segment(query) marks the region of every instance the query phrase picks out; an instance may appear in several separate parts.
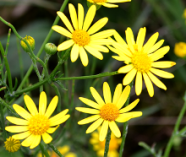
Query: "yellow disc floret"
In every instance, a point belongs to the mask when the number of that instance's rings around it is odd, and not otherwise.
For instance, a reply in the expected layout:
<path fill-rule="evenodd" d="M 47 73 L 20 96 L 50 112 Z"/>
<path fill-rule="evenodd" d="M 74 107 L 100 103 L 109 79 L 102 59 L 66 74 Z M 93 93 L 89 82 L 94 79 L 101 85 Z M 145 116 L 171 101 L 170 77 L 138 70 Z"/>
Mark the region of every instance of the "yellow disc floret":
<path fill-rule="evenodd" d="M 87 45 L 90 41 L 90 37 L 88 33 L 86 31 L 82 30 L 75 30 L 72 34 L 72 38 L 76 44 L 80 45 L 78 46 L 83 46 Z"/>
<path fill-rule="evenodd" d="M 46 116 L 38 114 L 38 115 L 33 116 L 29 121 L 28 128 L 31 133 L 35 135 L 41 135 L 47 131 L 50 125 L 49 120 Z"/>
<path fill-rule="evenodd" d="M 152 61 L 151 60 L 148 56 L 147 53 L 141 52 L 135 52 L 131 58 L 131 61 L 135 69 L 140 72 L 148 72 L 150 70 Z"/>
<path fill-rule="evenodd" d="M 116 105 L 109 103 L 107 104 L 105 104 L 100 110 L 100 115 L 104 120 L 113 121 L 119 116 L 119 110 Z"/>
<path fill-rule="evenodd" d="M 10 137 L 8 138 L 7 138 L 5 142 L 4 142 L 6 150 L 8 150 L 10 152 L 14 152 L 18 151 L 21 145 L 19 140 L 17 140 L 11 137 Z"/>

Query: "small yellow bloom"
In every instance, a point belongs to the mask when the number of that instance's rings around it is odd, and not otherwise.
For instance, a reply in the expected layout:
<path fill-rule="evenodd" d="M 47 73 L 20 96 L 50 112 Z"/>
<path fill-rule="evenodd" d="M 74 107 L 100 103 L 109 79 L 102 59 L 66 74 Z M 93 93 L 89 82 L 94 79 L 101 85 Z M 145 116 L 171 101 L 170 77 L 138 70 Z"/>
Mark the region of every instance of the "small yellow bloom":
<path fill-rule="evenodd" d="M 186 20 L 186 10 L 185 8 L 183 15 L 183 16 Z"/>
<path fill-rule="evenodd" d="M 40 142 L 42 136 L 43 141 L 47 144 L 51 142 L 52 138 L 49 134 L 54 133 L 59 126 L 59 124 L 60 124 L 64 122 L 71 116 L 66 113 L 70 110 L 67 109 L 63 111 L 52 117 L 51 116 L 55 109 L 56 109 L 58 102 L 58 96 L 55 96 L 51 101 L 47 109 L 47 99 L 46 94 L 45 92 L 41 92 L 39 102 L 39 113 L 38 111 L 35 104 L 31 98 L 27 95 L 24 96 L 24 101 L 29 111 L 29 112 L 20 106 L 16 104 L 13 105 L 14 110 L 24 119 L 8 116 L 5 118 L 12 123 L 18 125 L 16 126 L 8 126 L 4 129 L 12 133 L 20 133 L 12 136 L 14 139 L 18 139 L 20 140 L 25 139 L 21 144 L 22 146 L 29 147 L 32 149 L 36 147 Z"/>
<path fill-rule="evenodd" d="M 96 151 L 98 156 L 102 157 L 104 156 L 105 142 L 107 140 L 101 141 L 99 139 L 100 128 L 99 127 L 97 131 L 92 133 L 91 136 L 90 142 L 93 146 L 94 150 Z M 109 144 L 109 148 L 108 157 L 118 157 L 119 155 L 118 151 L 117 151 L 121 143 L 122 139 L 120 138 L 116 138 L 112 132 L 111 137 L 111 139 Z"/>
<path fill-rule="evenodd" d="M 6 150 L 8 150 L 10 152 L 15 152 L 19 150 L 21 145 L 19 140 L 17 140 L 11 137 L 10 137 L 8 138 L 7 138 L 5 142 L 4 142 Z"/>
<path fill-rule="evenodd" d="M 137 95 L 140 95 L 142 91 L 143 81 L 142 82 L 143 78 L 148 92 L 151 97 L 154 95 L 154 89 L 152 83 L 152 82 L 157 86 L 165 90 L 167 89 L 165 85 L 154 75 L 156 75 L 160 77 L 169 79 L 174 77 L 174 74 L 158 69 L 161 68 L 169 68 L 175 65 L 177 63 L 170 61 L 156 61 L 163 57 L 169 51 L 170 47 L 168 46 L 161 47 L 164 41 L 165 40 L 160 40 L 160 41 L 156 43 L 156 42 L 158 38 L 159 34 L 158 32 L 152 35 L 147 42 L 143 46 L 145 39 L 146 31 L 146 27 L 140 29 L 137 38 L 136 43 L 135 41 L 133 33 L 131 29 L 132 28 L 127 28 L 126 32 L 125 30 L 127 43 L 123 40 L 121 36 L 116 32 L 114 36 L 114 37 L 118 43 L 115 43 L 113 46 L 116 48 L 110 47 L 110 49 L 114 52 L 119 55 L 117 56 L 113 56 L 113 58 L 119 61 L 123 61 L 126 65 L 122 67 L 117 71 L 120 73 L 127 73 L 123 80 L 123 85 L 127 85 L 130 84 L 135 77 L 136 75 L 135 84 L 135 91 Z"/>
<path fill-rule="evenodd" d="M 179 57 L 185 57 L 186 55 L 186 43 L 182 42 L 177 43 L 175 44 L 174 53 Z"/>
<path fill-rule="evenodd" d="M 30 46 L 32 51 L 35 49 L 35 42 L 34 38 L 30 36 L 27 36 L 22 39 L 24 39 L 27 41 Z M 21 40 L 20 45 L 21 43 L 21 46 L 25 52 L 29 52 L 30 51 L 26 44 L 23 40 Z"/>
<path fill-rule="evenodd" d="M 103 100 L 96 90 L 92 87 L 90 87 L 90 90 L 92 95 L 96 101 L 95 103 L 94 101 L 81 97 L 79 98 L 81 101 L 92 108 L 78 107 L 76 107 L 76 110 L 86 113 L 93 114 L 93 116 L 91 116 L 80 121 L 77 123 L 80 125 L 86 124 L 95 121 L 95 122 L 90 125 L 86 131 L 86 133 L 90 133 L 97 129 L 102 123 L 100 134 L 99 132 L 99 139 L 100 141 L 104 141 L 107 134 L 108 128 L 110 128 L 113 133 L 116 137 L 120 137 L 121 133 L 116 123 L 117 122 L 123 123 L 131 119 L 132 118 L 140 117 L 143 113 L 141 111 L 131 112 L 127 112 L 133 109 L 138 103 L 140 99 L 137 99 L 129 105 L 126 107 L 122 108 L 126 101 L 130 93 L 130 86 L 125 87 L 125 88 L 122 92 L 122 84 L 118 84 L 116 88 L 112 99 L 110 88 L 107 82 L 104 82 L 103 87 L 103 94 L 105 101 Z"/>
<path fill-rule="evenodd" d="M 69 38 L 71 38 L 60 44 L 57 48 L 58 51 L 62 51 L 72 47 L 71 51 L 70 56 L 72 62 L 75 62 L 78 58 L 80 56 L 81 61 L 84 66 L 87 66 L 89 61 L 88 58 L 87 51 L 92 55 L 97 58 L 101 60 L 103 59 L 103 56 L 101 52 L 109 53 L 109 49 L 105 46 L 103 45 L 111 44 L 112 42 L 111 40 L 107 39 L 105 39 L 113 35 L 115 31 L 112 29 L 102 31 L 98 33 L 97 33 L 100 29 L 104 27 L 108 21 L 108 20 L 107 16 L 99 20 L 94 24 L 90 27 L 91 24 L 95 16 L 96 12 L 96 6 L 92 5 L 87 12 L 87 13 L 84 19 L 84 9 L 82 5 L 78 3 L 78 15 L 75 8 L 72 4 L 69 4 L 69 10 L 71 19 L 73 26 L 72 26 L 70 22 L 64 14 L 63 12 L 57 12 L 58 15 L 61 19 L 68 29 L 68 30 L 64 28 L 57 25 L 53 26 L 52 29 L 60 34 Z"/>
<path fill-rule="evenodd" d="M 119 6 L 112 3 L 120 3 L 129 2 L 132 0 L 86 0 L 94 4 L 100 5 L 104 5 L 102 6 L 109 8 L 115 8 Z"/>

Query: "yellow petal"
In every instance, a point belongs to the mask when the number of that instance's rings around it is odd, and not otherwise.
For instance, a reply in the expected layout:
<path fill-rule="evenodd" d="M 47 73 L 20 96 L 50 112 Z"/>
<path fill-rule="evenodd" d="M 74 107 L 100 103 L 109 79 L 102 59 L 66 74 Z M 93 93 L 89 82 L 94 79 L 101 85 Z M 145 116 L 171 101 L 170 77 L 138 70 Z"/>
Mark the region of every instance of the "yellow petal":
<path fill-rule="evenodd" d="M 100 119 L 99 119 L 90 125 L 86 131 L 86 134 L 93 132 L 95 130 L 102 124 L 103 120 L 101 117 Z"/>
<path fill-rule="evenodd" d="M 101 60 L 103 60 L 103 55 L 97 50 L 87 45 L 83 47 L 92 55 L 97 58 Z"/>
<path fill-rule="evenodd" d="M 170 49 L 170 47 L 169 46 L 165 46 L 159 49 L 155 52 L 154 53 L 149 55 L 149 57 L 153 60 L 151 61 L 155 61 L 163 57 L 164 57 L 164 56 Z"/>
<path fill-rule="evenodd" d="M 125 103 L 128 98 L 128 97 L 130 93 L 130 86 L 126 86 L 123 91 L 116 105 L 117 105 L 118 109 L 122 108 L 122 107 Z"/>
<path fill-rule="evenodd" d="M 154 84 L 160 88 L 165 89 L 163 90 L 167 90 L 166 86 L 155 76 L 150 72 L 147 73 L 149 77 Z"/>
<path fill-rule="evenodd" d="M 143 73 L 143 76 L 145 84 L 147 88 L 148 94 L 149 92 L 150 97 L 153 97 L 154 93 L 154 90 L 153 85 L 150 79 L 146 73 Z"/>
<path fill-rule="evenodd" d="M 62 27 L 57 25 L 53 25 L 55 26 L 52 26 L 52 29 L 62 35 L 67 37 L 72 38 L 72 35 L 69 31 Z"/>
<path fill-rule="evenodd" d="M 125 47 L 128 47 L 126 43 L 123 39 L 119 34 L 117 31 L 115 31 L 114 36 L 115 40 L 120 44 Z"/>
<path fill-rule="evenodd" d="M 114 121 L 121 123 L 123 123 L 131 119 L 132 117 L 132 115 L 127 113 L 123 114 L 120 114 L 116 120 Z"/>
<path fill-rule="evenodd" d="M 33 139 L 35 135 L 32 134 L 24 140 L 21 144 L 22 146 L 27 147 L 28 147 L 32 144 L 33 140 Z"/>
<path fill-rule="evenodd" d="M 112 99 L 111 101 L 111 91 L 109 86 L 107 82 L 104 82 L 103 87 L 103 94 L 106 105 L 107 103 L 111 103 Z"/>
<path fill-rule="evenodd" d="M 80 100 L 87 105 L 94 108 L 99 109 L 100 109 L 100 105 L 91 100 L 87 99 L 88 98 L 79 97 Z"/>
<path fill-rule="evenodd" d="M 27 107 L 31 114 L 32 116 L 33 114 L 33 116 L 38 114 L 38 112 L 35 104 L 31 98 L 27 95 L 24 96 L 24 101 Z"/>
<path fill-rule="evenodd" d="M 50 123 L 52 123 L 62 118 L 63 118 L 64 114 L 65 116 L 69 110 L 70 109 L 65 109 L 65 110 L 52 117 L 49 119 Z"/>
<path fill-rule="evenodd" d="M 131 110 L 137 105 L 140 100 L 138 99 L 137 99 L 130 104 L 119 111 L 119 113 L 122 113 L 127 112 Z"/>
<path fill-rule="evenodd" d="M 135 87 L 136 95 L 140 95 L 142 91 L 142 73 L 141 72 L 137 72 L 135 83 Z"/>
<path fill-rule="evenodd" d="M 72 22 L 73 25 L 76 31 L 78 28 L 78 23 L 77 14 L 75 8 L 72 4 L 69 4 L 69 11 Z"/>
<path fill-rule="evenodd" d="M 70 39 L 70 40 L 65 41 L 59 45 L 58 45 L 57 49 L 58 51 L 62 51 L 67 49 L 71 47 L 74 43 L 74 41 Z"/>
<path fill-rule="evenodd" d="M 7 116 L 6 119 L 10 122 L 17 125 L 28 125 L 28 121 L 26 120 L 15 117 Z"/>
<path fill-rule="evenodd" d="M 156 75 L 163 78 L 169 78 L 167 79 L 171 78 L 174 78 L 174 75 L 171 73 L 161 70 L 153 68 L 151 68 L 150 71 Z"/>
<path fill-rule="evenodd" d="M 176 65 L 176 63 L 171 61 L 156 61 L 158 62 L 153 62 L 151 66 L 157 68 L 169 68 L 175 65 Z"/>
<path fill-rule="evenodd" d="M 161 40 L 154 45 L 148 52 L 148 54 L 149 54 L 155 51 L 161 47 L 163 45 L 164 41 L 163 39 Z"/>
<path fill-rule="evenodd" d="M 51 142 L 52 141 L 52 137 L 47 133 L 43 133 L 42 136 L 43 141 L 47 144 Z"/>
<path fill-rule="evenodd" d="M 98 119 L 99 117 L 100 119 L 100 115 L 95 115 L 91 116 L 82 120 L 77 123 L 80 125 L 81 125 L 85 124 L 90 123 Z"/>
<path fill-rule="evenodd" d="M 88 56 L 84 48 L 82 47 L 81 46 L 79 52 L 80 50 L 80 58 L 83 65 L 84 66 L 86 67 L 88 65 L 89 59 L 88 61 Z"/>
<path fill-rule="evenodd" d="M 28 120 L 31 118 L 31 114 L 23 108 L 20 106 L 16 104 L 13 104 L 13 107 L 17 114 L 18 114 L 25 119 Z"/>
<path fill-rule="evenodd" d="M 22 133 L 13 135 L 12 138 L 20 140 L 24 139 L 29 136 L 30 136 L 31 132 L 30 134 L 30 131 L 29 131 Z"/>
<path fill-rule="evenodd" d="M 115 89 L 113 97 L 113 104 L 117 104 L 118 101 L 121 95 L 122 91 L 122 84 L 118 84 Z"/>
<path fill-rule="evenodd" d="M 96 101 L 100 106 L 101 108 L 105 103 L 99 94 L 95 89 L 96 88 L 90 87 L 90 90 L 92 95 Z"/>
<path fill-rule="evenodd" d="M 95 16 L 96 12 L 96 6 L 94 5 L 92 5 L 89 9 L 86 15 L 83 27 L 84 32 L 85 31 L 87 31 L 87 30 L 90 26 Z"/>
<path fill-rule="evenodd" d="M 107 2 L 114 3 L 119 3 L 130 2 L 132 0 L 107 0 Z"/>
<path fill-rule="evenodd" d="M 52 114 L 56 108 L 58 103 L 58 96 L 55 96 L 51 101 L 49 105 L 45 114 L 45 115 L 48 119 Z"/>
<path fill-rule="evenodd" d="M 99 50 L 97 51 L 105 52 L 105 53 L 109 52 L 109 49 L 104 46 L 95 44 L 89 44 L 89 46 L 93 48 Z"/>
<path fill-rule="evenodd" d="M 79 45 L 78 44 L 74 44 L 71 51 L 70 56 L 72 62 L 74 62 L 78 59 L 79 53 Z"/>
<path fill-rule="evenodd" d="M 47 134 L 48 132 L 50 134 L 55 132 L 59 126 L 58 124 L 56 127 L 51 127 L 47 130 Z"/>
<path fill-rule="evenodd" d="M 102 125 L 100 133 L 99 138 L 100 141 L 104 141 L 107 135 L 108 129 L 108 121 L 104 120 L 103 124 Z"/>
<path fill-rule="evenodd" d="M 113 44 L 113 41 L 109 39 L 94 39 L 96 40 L 91 40 L 90 44 L 104 45 L 109 45 Z"/>
<path fill-rule="evenodd" d="M 30 145 L 30 149 L 32 149 L 39 145 L 39 144 L 41 140 L 41 135 L 34 135 L 32 144 Z"/>
<path fill-rule="evenodd" d="M 146 32 L 146 28 L 144 27 L 145 28 L 140 28 L 137 38 L 136 44 L 138 45 L 138 51 L 141 51 L 143 45 L 145 40 Z"/>
<path fill-rule="evenodd" d="M 92 41 L 93 40 L 98 39 L 102 39 L 107 38 L 111 36 L 115 33 L 115 30 L 113 29 L 108 29 L 110 30 L 105 30 L 97 33 L 91 36 Z"/>
<path fill-rule="evenodd" d="M 109 126 L 114 135 L 119 138 L 120 136 L 121 138 L 121 133 L 118 127 L 114 121 L 110 121 L 109 124 Z"/>
<path fill-rule="evenodd" d="M 70 31 L 72 34 L 74 31 L 74 30 L 71 24 L 68 19 L 64 14 L 63 12 L 58 11 L 57 13 L 58 15 L 66 26 Z M 67 33 L 67 34 L 71 35 L 68 33 Z M 53 30 L 53 27 L 52 28 Z M 65 36 L 66 36 L 66 35 L 65 34 Z M 67 35 L 67 37 L 68 37 L 68 36 Z"/>
<path fill-rule="evenodd" d="M 108 8 L 117 8 L 118 6 L 118 5 L 107 3 L 103 3 L 102 5 Z"/>
<path fill-rule="evenodd" d="M 98 110 L 89 108 L 81 107 L 76 107 L 76 111 L 77 110 L 81 112 L 92 114 L 99 114 L 101 112 Z"/>
<path fill-rule="evenodd" d="M 70 115 L 66 114 L 68 115 L 63 116 L 62 118 L 52 122 L 51 124 L 50 122 L 50 126 L 54 126 L 64 123 L 68 118 L 69 120 Z"/>
<path fill-rule="evenodd" d="M 125 30 L 126 36 L 126 40 L 131 51 L 134 52 L 135 52 L 133 45 L 135 44 L 133 32 L 132 32 L 131 28 L 128 27 L 126 31 Z"/>
<path fill-rule="evenodd" d="M 78 19 L 79 29 L 81 30 L 83 25 L 84 17 L 84 10 L 83 6 L 79 3 L 78 4 Z"/>
<path fill-rule="evenodd" d="M 39 100 L 39 114 L 40 114 L 44 115 L 46 110 L 47 102 L 47 97 L 45 92 L 41 92 Z"/>
<path fill-rule="evenodd" d="M 109 18 L 105 17 L 103 18 L 98 21 L 92 26 L 91 27 L 88 31 L 89 35 L 93 34 L 100 30 L 103 26 L 105 26 L 108 21 L 108 19 Z"/>
<path fill-rule="evenodd" d="M 126 65 L 118 69 L 118 73 L 127 73 L 133 69 L 134 68 L 132 64 L 128 64 L 130 65 Z"/>
<path fill-rule="evenodd" d="M 137 72 L 138 71 L 134 68 L 128 73 L 127 73 L 123 80 L 123 85 L 127 85 L 131 83 L 135 76 Z"/>
<path fill-rule="evenodd" d="M 21 132 L 28 131 L 28 126 L 9 126 L 5 127 L 5 130 L 12 133 L 17 133 Z"/>

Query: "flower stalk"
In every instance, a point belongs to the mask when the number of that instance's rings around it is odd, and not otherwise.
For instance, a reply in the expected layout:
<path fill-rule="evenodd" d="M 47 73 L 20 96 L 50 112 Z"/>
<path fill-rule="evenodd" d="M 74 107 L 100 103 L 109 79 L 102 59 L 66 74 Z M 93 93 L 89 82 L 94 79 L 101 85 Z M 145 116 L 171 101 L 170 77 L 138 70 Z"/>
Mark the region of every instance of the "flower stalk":
<path fill-rule="evenodd" d="M 108 157 L 107 156 L 109 149 L 109 145 L 111 137 L 111 131 L 112 130 L 108 129 L 108 133 L 107 134 L 105 146 L 104 157 Z"/>

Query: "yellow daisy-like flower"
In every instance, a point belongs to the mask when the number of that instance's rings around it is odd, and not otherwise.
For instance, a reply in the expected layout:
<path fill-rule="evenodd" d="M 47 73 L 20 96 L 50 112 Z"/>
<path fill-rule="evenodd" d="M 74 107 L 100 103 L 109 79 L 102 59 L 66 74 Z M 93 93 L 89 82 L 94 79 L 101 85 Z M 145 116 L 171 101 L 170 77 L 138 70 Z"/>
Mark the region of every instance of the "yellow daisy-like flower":
<path fill-rule="evenodd" d="M 96 151 L 98 156 L 102 157 L 104 156 L 105 142 L 107 140 L 101 141 L 99 139 L 100 128 L 99 127 L 98 131 L 92 133 L 91 136 L 90 142 L 93 146 L 94 150 Z M 109 148 L 108 157 L 118 157 L 119 155 L 118 151 L 117 151 L 121 143 L 122 139 L 120 138 L 116 138 L 112 132 L 110 141 L 109 146 Z"/>
<path fill-rule="evenodd" d="M 182 42 L 177 43 L 175 44 L 174 53 L 179 57 L 185 57 L 186 55 L 186 43 Z"/>
<path fill-rule="evenodd" d="M 86 131 L 86 133 L 90 133 L 97 129 L 102 123 L 101 130 L 99 136 L 99 141 L 104 141 L 105 138 L 107 134 L 108 129 L 109 127 L 116 137 L 120 137 L 121 133 L 116 123 L 117 122 L 123 123 L 131 119 L 132 118 L 138 117 L 142 115 L 142 111 L 131 112 L 127 112 L 129 111 L 135 107 L 139 101 L 139 99 L 137 99 L 129 105 L 126 107 L 122 108 L 126 101 L 130 93 L 130 86 L 125 87 L 125 88 L 122 92 L 122 84 L 118 84 L 115 90 L 113 97 L 113 100 L 111 97 L 111 93 L 110 88 L 107 82 L 104 82 L 103 87 L 103 94 L 105 101 L 103 101 L 103 100 L 96 90 L 92 87 L 90 87 L 90 90 L 92 95 L 96 101 L 95 103 L 94 101 L 81 97 L 79 98 L 82 102 L 89 106 L 93 107 L 94 109 L 90 108 L 80 107 L 76 107 L 76 111 L 77 110 L 84 113 L 95 114 L 78 122 L 79 125 L 90 123 L 94 121 L 96 121 L 90 125 Z"/>
<path fill-rule="evenodd" d="M 105 38 L 112 36 L 114 34 L 114 30 L 112 29 L 102 31 L 98 33 L 96 32 L 98 31 L 108 22 L 108 18 L 106 17 L 103 18 L 98 21 L 93 25 L 90 27 L 96 13 L 96 6 L 92 5 L 89 9 L 84 19 L 84 9 L 82 5 L 78 3 L 78 17 L 75 8 L 72 4 L 69 4 L 69 8 L 70 16 L 72 21 L 73 27 L 63 12 L 57 12 L 58 15 L 61 19 L 68 29 L 68 30 L 60 26 L 56 25 L 52 27 L 53 30 L 69 38 L 71 38 L 70 39 L 60 44 L 57 48 L 58 51 L 62 51 L 72 47 L 71 51 L 70 56 L 72 62 L 75 62 L 79 56 L 83 65 L 86 66 L 88 65 L 88 56 L 86 52 L 87 51 L 92 55 L 97 58 L 101 60 L 103 59 L 103 56 L 101 52 L 109 52 L 109 49 L 103 45 L 111 44 L 113 42 L 108 39 Z"/>
<path fill-rule="evenodd" d="M 17 140 L 11 137 L 7 138 L 5 142 L 4 142 L 6 150 L 10 152 L 15 152 L 19 150 L 21 145 L 19 140 Z"/>
<path fill-rule="evenodd" d="M 41 135 L 43 140 L 46 144 L 51 143 L 52 139 L 52 138 L 49 134 L 53 133 L 58 128 L 60 124 L 66 121 L 70 116 L 65 114 L 68 112 L 68 109 L 65 110 L 50 118 L 50 117 L 56 108 L 58 103 L 58 96 L 55 96 L 51 101 L 47 109 L 47 99 L 46 94 L 45 92 L 41 92 L 39 102 L 39 113 L 38 111 L 35 104 L 31 98 L 27 95 L 24 96 L 24 101 L 29 111 L 29 112 L 20 106 L 16 104 L 13 105 L 14 110 L 24 119 L 8 116 L 5 118 L 12 123 L 17 125 L 19 126 L 8 126 L 4 129 L 12 133 L 19 133 L 12 136 L 12 138 L 22 140 L 20 139 L 25 139 L 21 144 L 22 146 L 29 147 L 31 149 L 35 148 L 39 144 L 41 140 Z"/>
<path fill-rule="evenodd" d="M 116 49 L 110 47 L 111 50 L 119 55 L 120 56 L 114 56 L 112 57 L 119 61 L 123 61 L 126 65 L 122 67 L 117 71 L 120 73 L 127 73 L 123 80 L 123 85 L 127 85 L 131 83 L 135 76 L 136 76 L 135 83 L 135 90 L 137 95 L 140 95 L 142 91 L 142 78 L 143 78 L 149 94 L 152 97 L 154 94 L 154 90 L 152 82 L 157 86 L 165 90 L 167 89 L 165 85 L 154 75 L 156 75 L 160 77 L 169 79 L 174 77 L 175 76 L 171 73 L 157 69 L 160 68 L 169 68 L 175 65 L 177 63 L 170 61 L 156 61 L 163 57 L 169 51 L 170 47 L 168 46 L 161 47 L 164 41 L 165 40 L 160 40 L 160 41 L 156 43 L 156 42 L 158 38 L 159 34 L 158 32 L 152 35 L 147 42 L 143 46 L 145 39 L 146 31 L 146 27 L 140 29 L 137 38 L 136 42 L 135 42 L 133 33 L 131 29 L 132 28 L 127 28 L 126 32 L 125 30 L 127 43 L 122 39 L 120 35 L 116 32 L 114 36 L 118 44 L 117 43 L 113 45 Z"/>
<path fill-rule="evenodd" d="M 94 4 L 100 5 L 104 5 L 102 6 L 110 8 L 115 8 L 119 6 L 112 3 L 120 3 L 129 2 L 132 0 L 86 0 Z"/>
<path fill-rule="evenodd" d="M 70 151 L 70 147 L 68 145 L 64 145 L 66 146 L 57 147 L 57 150 L 65 157 L 77 157 L 75 153 L 69 152 Z M 58 157 L 58 155 L 53 151 L 48 151 L 48 153 L 50 156 L 51 157 Z M 42 157 L 42 154 L 40 153 L 36 156 L 38 157 Z"/>

